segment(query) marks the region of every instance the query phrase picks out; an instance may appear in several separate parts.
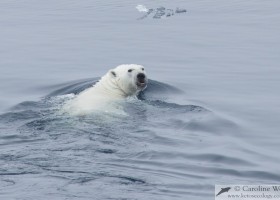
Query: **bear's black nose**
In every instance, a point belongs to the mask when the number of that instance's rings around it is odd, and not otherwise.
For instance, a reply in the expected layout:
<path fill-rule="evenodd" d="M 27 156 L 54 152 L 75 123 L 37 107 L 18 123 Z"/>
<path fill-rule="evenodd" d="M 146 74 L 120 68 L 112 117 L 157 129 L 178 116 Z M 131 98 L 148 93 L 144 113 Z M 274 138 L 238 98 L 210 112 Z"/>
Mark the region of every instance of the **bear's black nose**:
<path fill-rule="evenodd" d="M 137 76 L 137 78 L 141 80 L 141 79 L 145 79 L 145 77 L 146 77 L 144 73 L 139 73 Z"/>

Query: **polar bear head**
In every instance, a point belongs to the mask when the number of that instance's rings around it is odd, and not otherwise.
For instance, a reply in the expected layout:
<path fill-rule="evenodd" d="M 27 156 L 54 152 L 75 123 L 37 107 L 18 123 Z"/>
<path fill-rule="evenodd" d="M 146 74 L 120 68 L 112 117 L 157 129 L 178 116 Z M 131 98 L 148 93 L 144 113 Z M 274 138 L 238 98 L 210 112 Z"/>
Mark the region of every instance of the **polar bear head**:
<path fill-rule="evenodd" d="M 146 88 L 148 81 L 146 73 L 144 67 L 140 65 L 133 64 L 129 64 L 127 65 L 120 65 L 116 67 L 116 68 L 109 71 L 109 74 L 112 80 L 119 89 L 120 90 L 124 93 L 124 96 L 131 96 L 135 95 L 140 91 L 144 90 Z"/>

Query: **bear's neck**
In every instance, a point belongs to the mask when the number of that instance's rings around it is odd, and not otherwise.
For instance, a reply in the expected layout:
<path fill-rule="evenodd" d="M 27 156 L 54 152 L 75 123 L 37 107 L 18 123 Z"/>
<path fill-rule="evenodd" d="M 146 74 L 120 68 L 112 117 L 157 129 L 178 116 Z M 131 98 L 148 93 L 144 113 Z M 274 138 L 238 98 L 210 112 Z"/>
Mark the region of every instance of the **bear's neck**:
<path fill-rule="evenodd" d="M 110 75 L 106 74 L 105 76 L 101 78 L 101 80 L 94 85 L 94 88 L 98 90 L 105 95 L 108 95 L 109 97 L 113 95 L 115 97 L 121 98 L 125 98 L 131 95 L 126 94 L 125 91 L 121 90 L 119 86 L 117 85 L 116 80 L 106 77 Z"/>

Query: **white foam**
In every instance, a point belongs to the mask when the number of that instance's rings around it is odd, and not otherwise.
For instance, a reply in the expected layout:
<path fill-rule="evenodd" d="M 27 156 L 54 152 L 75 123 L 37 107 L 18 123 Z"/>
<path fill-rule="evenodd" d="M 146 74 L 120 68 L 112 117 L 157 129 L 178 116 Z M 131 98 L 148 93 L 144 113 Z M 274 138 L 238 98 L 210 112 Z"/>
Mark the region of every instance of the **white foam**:
<path fill-rule="evenodd" d="M 137 5 L 136 8 L 139 12 L 148 12 L 148 9 L 143 5 Z"/>

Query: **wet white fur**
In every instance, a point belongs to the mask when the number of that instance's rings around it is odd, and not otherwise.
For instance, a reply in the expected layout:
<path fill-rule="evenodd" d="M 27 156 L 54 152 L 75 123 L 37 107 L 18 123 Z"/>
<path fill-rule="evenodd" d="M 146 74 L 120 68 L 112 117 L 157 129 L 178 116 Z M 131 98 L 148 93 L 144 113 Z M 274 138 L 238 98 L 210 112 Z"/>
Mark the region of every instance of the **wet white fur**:
<path fill-rule="evenodd" d="M 137 76 L 140 72 L 146 74 L 143 66 L 134 64 L 128 65 L 120 65 L 115 68 L 108 71 L 95 85 L 79 94 L 73 99 L 68 102 L 64 105 L 63 110 L 73 115 L 81 115 L 88 114 L 95 111 L 99 111 L 110 112 L 117 109 L 118 111 L 118 102 L 119 102 L 127 97 L 138 95 L 136 94 L 142 90 L 137 85 Z M 132 71 L 128 72 L 129 69 L 132 69 Z"/>

